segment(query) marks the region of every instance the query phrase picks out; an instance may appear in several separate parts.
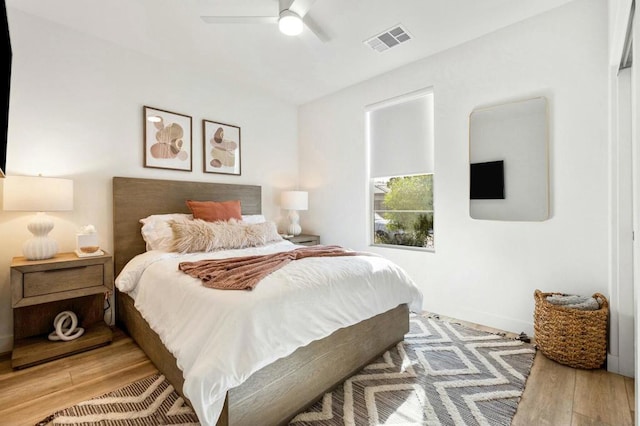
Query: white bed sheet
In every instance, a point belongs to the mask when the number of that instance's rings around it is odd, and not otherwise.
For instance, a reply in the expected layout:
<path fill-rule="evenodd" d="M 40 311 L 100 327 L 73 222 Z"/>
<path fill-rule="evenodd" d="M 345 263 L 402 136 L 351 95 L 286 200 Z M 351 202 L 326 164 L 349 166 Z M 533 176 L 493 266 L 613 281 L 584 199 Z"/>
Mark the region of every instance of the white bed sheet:
<path fill-rule="evenodd" d="M 368 256 L 309 258 L 291 262 L 263 279 L 253 291 L 217 290 L 204 287 L 200 281 L 178 270 L 179 262 L 281 252 L 300 247 L 287 241 L 283 241 L 256 248 L 181 255 L 157 251 L 144 252 L 128 263 L 116 279 L 117 287 L 134 298 L 136 307 L 175 358 L 184 375 L 184 391 L 203 425 L 215 425 L 223 407 L 226 391 L 243 383 L 254 372 L 280 358 L 287 356 L 300 347 L 327 336 L 338 329 L 349 326 L 405 303 L 414 313 L 422 310 L 422 293 L 402 269 L 387 259 L 376 255 Z"/>

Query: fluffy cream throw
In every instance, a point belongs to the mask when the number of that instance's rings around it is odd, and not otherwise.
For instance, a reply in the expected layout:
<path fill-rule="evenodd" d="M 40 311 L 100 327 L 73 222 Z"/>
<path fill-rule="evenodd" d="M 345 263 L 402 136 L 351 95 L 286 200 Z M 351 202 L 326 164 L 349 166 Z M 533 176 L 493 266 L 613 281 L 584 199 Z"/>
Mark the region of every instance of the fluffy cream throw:
<path fill-rule="evenodd" d="M 275 241 L 283 240 L 278 233 L 275 223 L 269 222 L 249 224 L 234 220 L 211 222 L 198 219 L 192 220 L 173 220 L 168 222 L 173 232 L 173 238 L 174 250 L 181 253 L 200 252 L 208 252 L 226 249 L 235 249 L 259 246 Z"/>
<path fill-rule="evenodd" d="M 251 290 L 266 276 L 292 261 L 310 257 L 345 256 L 352 256 L 370 254 L 351 251 L 338 246 L 327 246 L 317 245 L 315 246 L 303 247 L 285 252 L 271 254 L 222 259 L 209 259 L 193 262 L 183 262 L 179 264 L 179 269 L 191 276 L 202 280 L 204 287 L 227 290 Z"/>

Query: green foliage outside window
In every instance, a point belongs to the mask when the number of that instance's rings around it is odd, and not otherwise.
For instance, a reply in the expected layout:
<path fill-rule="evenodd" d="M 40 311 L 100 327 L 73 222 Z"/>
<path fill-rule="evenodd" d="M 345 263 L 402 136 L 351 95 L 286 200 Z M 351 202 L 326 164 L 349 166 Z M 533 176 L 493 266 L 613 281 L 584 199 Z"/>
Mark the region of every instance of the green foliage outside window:
<path fill-rule="evenodd" d="M 423 175 L 393 177 L 388 179 L 382 204 L 377 212 L 384 221 L 384 230 L 377 228 L 376 232 L 375 243 L 422 247 L 433 247 L 433 174 Z"/>

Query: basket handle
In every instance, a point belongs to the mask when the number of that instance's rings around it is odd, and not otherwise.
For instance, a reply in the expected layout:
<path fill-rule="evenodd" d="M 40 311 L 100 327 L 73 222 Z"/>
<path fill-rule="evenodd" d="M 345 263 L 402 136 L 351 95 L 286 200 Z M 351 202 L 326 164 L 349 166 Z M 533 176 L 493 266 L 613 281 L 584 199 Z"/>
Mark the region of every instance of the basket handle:
<path fill-rule="evenodd" d="M 596 299 L 596 300 L 601 299 L 602 301 L 602 303 L 601 308 L 608 307 L 608 301 L 606 297 L 600 293 L 594 293 L 592 297 Z"/>
<path fill-rule="evenodd" d="M 538 289 L 537 288 L 534 292 L 534 298 L 544 300 L 547 296 L 556 295 L 564 295 L 564 293 L 554 292 L 547 293 L 543 292 Z"/>

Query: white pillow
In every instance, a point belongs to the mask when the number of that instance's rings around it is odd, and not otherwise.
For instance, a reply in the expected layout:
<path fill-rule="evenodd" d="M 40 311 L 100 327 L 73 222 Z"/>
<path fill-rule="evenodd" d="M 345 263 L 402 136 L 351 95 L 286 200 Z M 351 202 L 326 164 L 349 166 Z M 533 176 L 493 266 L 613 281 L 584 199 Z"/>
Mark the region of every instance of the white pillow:
<path fill-rule="evenodd" d="M 193 220 L 193 214 L 174 213 L 170 214 L 152 215 L 139 220 L 142 225 L 141 231 L 142 236 L 146 244 L 146 251 L 152 250 L 173 251 L 173 232 L 168 221 L 178 221 Z"/>
<path fill-rule="evenodd" d="M 266 222 L 266 219 L 264 215 L 260 214 L 255 214 L 257 215 L 242 215 L 242 220 L 244 223 L 251 224 L 255 224 L 262 223 Z"/>

